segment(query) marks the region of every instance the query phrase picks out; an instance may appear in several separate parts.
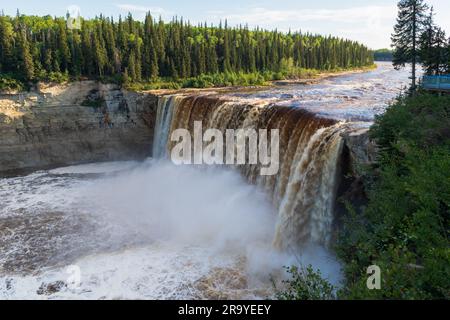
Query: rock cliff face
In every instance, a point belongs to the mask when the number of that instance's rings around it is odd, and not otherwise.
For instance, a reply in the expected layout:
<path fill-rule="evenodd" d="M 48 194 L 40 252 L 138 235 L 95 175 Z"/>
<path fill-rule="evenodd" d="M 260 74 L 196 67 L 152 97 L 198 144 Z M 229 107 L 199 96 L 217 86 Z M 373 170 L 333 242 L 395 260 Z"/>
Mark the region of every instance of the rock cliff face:
<path fill-rule="evenodd" d="M 343 134 L 344 142 L 348 156 L 350 174 L 355 177 L 360 177 L 364 168 L 371 165 L 375 163 L 377 154 L 377 147 L 375 143 L 369 139 L 369 123 L 363 123 L 362 126 L 355 125 L 353 129 L 347 131 Z"/>
<path fill-rule="evenodd" d="M 157 96 L 127 92 L 113 85 L 105 85 L 90 81 L 85 81 L 63 86 L 40 87 L 31 93 L 0 95 L 0 172 L 5 173 L 12 170 L 39 168 L 88 162 L 145 158 L 151 154 L 154 123 L 157 101 Z"/>
<path fill-rule="evenodd" d="M 364 172 L 369 169 L 376 161 L 377 153 L 377 145 L 369 138 L 369 129 L 370 123 L 364 123 L 358 124 L 356 122 L 353 128 L 343 133 L 344 147 L 341 158 L 340 178 L 338 186 L 337 200 L 335 211 L 339 221 L 341 216 L 345 215 L 348 211 L 345 204 L 351 204 L 352 208 L 357 212 L 362 212 L 367 203 L 366 185 L 371 182 L 367 180 L 367 174 Z"/>
<path fill-rule="evenodd" d="M 141 159 L 151 155 L 158 100 L 158 96 L 152 94 L 129 92 L 111 84 L 107 85 L 92 81 L 81 81 L 66 85 L 40 86 L 28 93 L 20 93 L 0 94 L 0 176 L 11 171 L 60 166 L 86 162 Z M 375 160 L 376 148 L 368 139 L 367 123 L 345 132 L 343 136 L 345 147 L 344 157 L 342 160 L 344 173 L 358 179 L 360 166 L 371 164 Z"/>

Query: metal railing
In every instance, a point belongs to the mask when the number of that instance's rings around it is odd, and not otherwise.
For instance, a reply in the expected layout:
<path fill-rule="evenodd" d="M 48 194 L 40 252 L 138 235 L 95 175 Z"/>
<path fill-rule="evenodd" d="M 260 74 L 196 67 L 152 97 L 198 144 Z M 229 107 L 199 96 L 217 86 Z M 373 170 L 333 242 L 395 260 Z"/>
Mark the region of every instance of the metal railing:
<path fill-rule="evenodd" d="M 422 81 L 422 86 L 424 89 L 431 90 L 435 90 L 450 91 L 450 75 L 435 75 L 433 76 L 423 76 Z"/>

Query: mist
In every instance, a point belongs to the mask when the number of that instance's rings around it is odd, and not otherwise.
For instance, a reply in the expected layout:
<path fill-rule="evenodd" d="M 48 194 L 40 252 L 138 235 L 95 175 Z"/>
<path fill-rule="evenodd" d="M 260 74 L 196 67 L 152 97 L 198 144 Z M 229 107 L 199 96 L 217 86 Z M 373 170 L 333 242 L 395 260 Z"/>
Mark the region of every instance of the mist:
<path fill-rule="evenodd" d="M 85 197 L 97 208 L 94 212 L 108 219 L 110 224 L 120 226 L 136 236 L 152 241 L 168 241 L 175 244 L 190 245 L 206 245 L 219 249 L 250 247 L 257 244 L 270 243 L 273 236 L 276 214 L 274 209 L 264 194 L 244 181 L 239 174 L 233 171 L 210 167 L 198 168 L 191 166 L 177 166 L 165 161 L 148 161 L 138 167 L 97 181 L 84 190 Z"/>
<path fill-rule="evenodd" d="M 278 213 L 264 193 L 258 187 L 248 184 L 238 172 L 229 168 L 209 166 L 204 167 L 183 165 L 177 166 L 168 161 L 160 160 L 148 160 L 141 165 L 96 181 L 84 190 L 85 197 L 89 198 L 95 208 L 94 213 L 99 215 L 115 228 L 120 228 L 120 233 L 133 237 L 136 242 L 155 243 L 161 242 L 178 247 L 188 247 L 197 246 L 208 249 L 212 254 L 229 253 L 242 256 L 245 260 L 246 272 L 251 277 L 265 280 L 275 274 L 281 275 L 282 267 L 290 265 L 312 265 L 321 270 L 322 274 L 336 285 L 341 278 L 338 264 L 335 259 L 328 251 L 321 247 L 306 245 L 301 249 L 290 248 L 287 252 L 279 252 L 272 247 Z"/>
<path fill-rule="evenodd" d="M 15 263 L 19 258 L 23 267 L 32 266 L 46 258 L 45 269 L 36 269 L 40 276 L 14 276 L 9 278 L 13 289 L 0 288 L 0 297 L 37 297 L 37 289 L 43 284 L 67 279 L 66 266 L 73 265 L 79 267 L 83 275 L 80 290 L 63 290 L 52 296 L 62 298 L 153 298 L 158 299 L 204 297 L 214 298 L 219 294 L 231 298 L 262 299 L 273 292 L 271 279 L 286 279 L 283 266 L 311 264 L 333 283 L 340 281 L 339 265 L 331 254 L 323 248 L 306 246 L 302 249 L 289 248 L 287 252 L 279 252 L 272 246 L 278 214 L 266 194 L 253 185 L 248 184 L 237 171 L 222 167 L 177 166 L 168 161 L 149 160 L 144 162 L 114 162 L 72 166 L 3 181 L 11 188 L 3 196 L 10 200 L 1 212 L 6 217 L 9 213 L 22 212 L 20 206 L 35 208 L 28 213 L 40 231 L 51 227 L 54 231 L 49 238 L 27 234 L 27 229 L 12 229 L 15 240 L 11 255 L 5 256 L 5 262 Z M 39 256 L 13 255 L 30 247 L 46 251 Z M 60 219 L 48 222 L 49 217 Z"/>

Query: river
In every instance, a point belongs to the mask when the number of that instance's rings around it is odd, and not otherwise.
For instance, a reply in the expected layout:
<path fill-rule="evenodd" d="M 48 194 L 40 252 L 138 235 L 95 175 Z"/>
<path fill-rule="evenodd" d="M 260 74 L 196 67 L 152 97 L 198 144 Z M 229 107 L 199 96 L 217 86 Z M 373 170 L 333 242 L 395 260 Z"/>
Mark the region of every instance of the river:
<path fill-rule="evenodd" d="M 0 249 L 0 299 L 218 299 L 264 299 L 273 295 L 272 279 L 283 279 L 283 266 L 295 264 L 311 264 L 337 286 L 342 279 L 339 263 L 331 252 L 320 242 L 314 241 L 300 248 L 274 249 L 274 239 L 288 229 L 279 229 L 280 219 L 284 214 L 289 218 L 311 207 L 316 216 L 315 198 L 311 198 L 312 206 L 304 207 L 308 199 L 301 198 L 302 207 L 297 206 L 288 212 L 282 195 L 276 202 L 256 184 L 249 184 L 245 176 L 234 170 L 219 167 L 197 168 L 186 166 L 175 166 L 165 160 L 149 159 L 143 162 L 115 162 L 90 164 L 38 171 L 28 175 L 0 179 Z M 310 111 L 325 119 L 332 119 L 337 123 L 358 122 L 368 126 L 377 114 L 382 113 L 388 104 L 408 82 L 408 71 L 396 71 L 387 63 L 380 63 L 376 70 L 325 79 L 313 85 L 286 85 L 263 90 L 239 92 L 225 94 L 226 99 L 244 104 L 271 104 L 273 108 L 287 107 Z M 319 176 L 311 186 L 318 187 L 325 197 L 330 190 L 317 185 L 328 172 L 323 165 L 316 166 Z M 305 232 L 315 240 L 328 231 L 322 227 L 312 232 L 309 223 Z M 298 194 L 293 183 L 286 183 L 284 194 Z M 295 235 L 287 237 L 283 236 L 283 241 L 298 240 Z"/>

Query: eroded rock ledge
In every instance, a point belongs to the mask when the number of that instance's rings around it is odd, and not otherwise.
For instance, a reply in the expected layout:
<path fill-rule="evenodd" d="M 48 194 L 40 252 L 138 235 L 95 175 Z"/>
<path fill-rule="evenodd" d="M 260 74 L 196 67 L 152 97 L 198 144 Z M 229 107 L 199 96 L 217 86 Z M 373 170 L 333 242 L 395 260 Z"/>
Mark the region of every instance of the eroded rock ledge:
<path fill-rule="evenodd" d="M 114 85 L 106 85 L 92 81 L 84 81 L 58 86 L 40 87 L 29 93 L 4 94 L 0 96 L 0 172 L 4 174 L 13 170 L 17 170 L 75 164 L 87 162 L 136 159 L 145 158 L 151 154 L 154 122 L 157 102 L 157 97 L 149 94 L 141 94 L 125 91 Z"/>
<path fill-rule="evenodd" d="M 40 86 L 28 93 L 20 93 L 0 94 L 0 176 L 12 171 L 27 169 L 34 169 L 100 161 L 128 160 L 142 159 L 151 155 L 152 144 L 157 110 L 158 96 L 154 94 L 130 92 L 110 84 L 103 84 L 93 81 L 80 81 L 66 85 Z M 347 155 L 344 160 L 351 175 L 357 178 L 359 168 L 374 161 L 377 149 L 369 139 L 367 124 L 344 133 L 344 138 Z"/>

